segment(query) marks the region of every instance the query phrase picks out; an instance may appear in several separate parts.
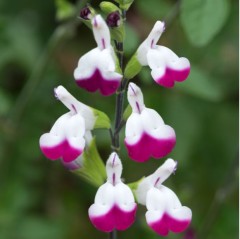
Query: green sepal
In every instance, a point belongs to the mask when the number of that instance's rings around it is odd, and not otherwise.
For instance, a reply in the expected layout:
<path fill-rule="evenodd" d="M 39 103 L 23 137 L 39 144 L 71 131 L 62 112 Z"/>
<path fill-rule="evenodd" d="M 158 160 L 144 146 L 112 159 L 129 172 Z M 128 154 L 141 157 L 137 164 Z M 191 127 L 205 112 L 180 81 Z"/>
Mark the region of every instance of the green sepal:
<path fill-rule="evenodd" d="M 137 58 L 137 53 L 135 53 L 131 58 L 127 64 L 127 65 L 124 72 L 124 76 L 129 80 L 136 76 L 141 70 L 142 69 L 142 65 L 139 62 Z"/>
<path fill-rule="evenodd" d="M 123 116 L 123 120 L 126 122 L 129 117 L 132 113 L 132 108 L 129 103 L 128 105 L 124 111 Z"/>
<path fill-rule="evenodd" d="M 93 113 L 96 118 L 95 124 L 94 125 L 94 129 L 101 128 L 105 128 L 110 129 L 111 127 L 111 122 L 109 118 L 104 112 L 97 110 L 93 108 L 91 108 L 93 111 Z"/>
<path fill-rule="evenodd" d="M 112 39 L 113 39 L 119 42 L 123 42 L 125 37 L 125 30 L 123 25 L 121 21 L 121 23 L 119 27 L 108 28 L 110 29 Z"/>
<path fill-rule="evenodd" d="M 74 5 L 69 2 L 65 0 L 55 0 L 56 10 L 56 19 L 60 21 L 62 21 L 72 17 L 75 15 L 75 9 Z"/>
<path fill-rule="evenodd" d="M 142 178 L 135 182 L 134 182 L 127 184 L 127 185 L 131 190 L 134 196 L 135 200 L 136 201 L 137 201 L 136 192 L 136 191 L 138 187 L 141 182 L 145 177 L 142 177 Z"/>
<path fill-rule="evenodd" d="M 119 2 L 119 6 L 121 9 L 128 10 L 134 1 L 135 0 L 115 0 L 118 4 Z"/>
<path fill-rule="evenodd" d="M 113 12 L 118 11 L 120 12 L 120 10 L 116 5 L 112 3 L 107 1 L 102 1 L 104 2 L 101 2 L 99 6 L 102 11 L 107 15 Z"/>
<path fill-rule="evenodd" d="M 80 17 L 78 17 L 82 22 L 83 23 L 90 29 L 92 30 L 92 25 L 91 20 L 87 20 Z"/>
<path fill-rule="evenodd" d="M 104 183 L 107 177 L 106 174 L 105 164 L 103 162 L 99 154 L 96 146 L 96 142 L 95 138 L 93 138 L 88 148 L 84 151 L 83 156 L 83 164 L 81 168 L 71 171 L 81 177 L 88 182 L 94 186 L 99 187 Z"/>

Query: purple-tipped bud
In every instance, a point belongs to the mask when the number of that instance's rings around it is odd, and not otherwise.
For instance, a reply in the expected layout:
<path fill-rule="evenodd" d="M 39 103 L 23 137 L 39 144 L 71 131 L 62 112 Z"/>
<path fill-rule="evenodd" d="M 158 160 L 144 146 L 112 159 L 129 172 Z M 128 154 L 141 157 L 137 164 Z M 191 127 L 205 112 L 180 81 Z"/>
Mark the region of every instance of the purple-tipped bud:
<path fill-rule="evenodd" d="M 85 8 L 81 9 L 80 13 L 80 17 L 86 20 L 90 20 L 91 18 L 91 12 L 90 8 L 86 6 L 87 7 L 83 7 Z"/>
<path fill-rule="evenodd" d="M 110 13 L 107 17 L 106 22 L 109 27 L 116 27 L 120 26 L 121 20 L 119 19 L 121 19 L 119 11 L 117 11 Z"/>

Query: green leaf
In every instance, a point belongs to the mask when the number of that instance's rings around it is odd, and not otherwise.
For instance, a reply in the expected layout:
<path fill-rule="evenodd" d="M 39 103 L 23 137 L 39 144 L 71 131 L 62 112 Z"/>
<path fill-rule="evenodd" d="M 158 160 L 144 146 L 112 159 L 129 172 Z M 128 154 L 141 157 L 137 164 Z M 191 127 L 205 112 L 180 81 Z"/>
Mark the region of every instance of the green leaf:
<path fill-rule="evenodd" d="M 229 14 L 230 5 L 228 0 L 183 0 L 181 7 L 181 21 L 184 29 L 190 42 L 195 46 L 199 46 L 199 47 L 207 45 L 216 35 L 221 29 L 226 21 Z"/>
<path fill-rule="evenodd" d="M 133 2 L 135 1 L 133 0 L 115 0 L 115 2 L 119 3 L 120 8 L 126 10 L 128 10 Z"/>
<path fill-rule="evenodd" d="M 160 0 L 148 0 L 147 2 L 144 0 L 137 0 L 136 2 L 136 6 L 142 14 L 149 18 L 154 19 L 152 20 L 157 20 L 166 16 L 167 13 L 171 10 L 172 4 L 170 1 Z"/>
<path fill-rule="evenodd" d="M 186 81 L 182 83 L 177 83 L 174 88 L 179 90 L 207 100 L 214 101 L 218 101 L 222 99 L 223 97 L 223 91 L 219 84 L 217 79 L 211 77 L 203 71 L 199 69 L 196 67 L 192 66 L 190 75 Z"/>
<path fill-rule="evenodd" d="M 55 2 L 57 10 L 56 16 L 57 20 L 61 21 L 69 18 L 73 16 L 74 16 L 75 12 L 75 8 L 73 4 L 72 4 L 66 0 L 55 0 Z"/>
<path fill-rule="evenodd" d="M 123 120 L 126 121 L 127 121 L 127 120 L 131 114 L 132 113 L 132 109 L 130 105 L 129 103 L 125 110 L 123 116 Z"/>
<path fill-rule="evenodd" d="M 95 124 L 94 127 L 95 129 L 100 128 L 105 128 L 109 129 L 111 127 L 111 123 L 109 117 L 103 112 L 92 108 L 94 114 L 96 118 Z"/>
<path fill-rule="evenodd" d="M 130 57 L 136 50 L 137 49 L 140 42 L 140 39 L 135 29 L 130 25 L 126 23 L 125 28 L 126 36 L 127 36 L 124 40 L 124 52 L 126 56 Z"/>
<path fill-rule="evenodd" d="M 124 76 L 129 80 L 136 76 L 141 70 L 142 69 L 142 65 L 139 62 L 137 58 L 137 54 L 135 53 L 127 64 L 127 65 L 124 72 Z"/>
<path fill-rule="evenodd" d="M 83 156 L 83 166 L 76 170 L 71 171 L 75 173 L 91 184 L 97 187 L 101 186 L 104 182 L 106 179 L 106 173 L 105 166 L 98 152 L 95 138 L 94 138 L 87 149 L 84 151 Z"/>
<path fill-rule="evenodd" d="M 112 39 L 114 39 L 119 42 L 123 42 L 123 41 L 125 37 L 125 33 L 124 28 L 122 23 L 119 27 L 115 27 L 111 28 L 111 27 L 109 28 L 111 33 Z"/>

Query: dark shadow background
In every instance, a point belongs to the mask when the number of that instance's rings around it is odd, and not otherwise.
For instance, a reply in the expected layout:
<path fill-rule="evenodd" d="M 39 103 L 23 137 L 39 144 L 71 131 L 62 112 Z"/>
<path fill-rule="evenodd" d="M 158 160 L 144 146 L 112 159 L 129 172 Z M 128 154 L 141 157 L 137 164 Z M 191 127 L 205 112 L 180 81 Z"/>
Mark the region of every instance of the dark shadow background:
<path fill-rule="evenodd" d="M 92 204 L 97 189 L 66 170 L 59 161 L 52 162 L 44 158 L 39 148 L 39 136 L 48 131 L 57 118 L 67 110 L 63 105 L 54 99 L 53 88 L 60 84 L 64 86 L 81 101 L 107 113 L 112 120 L 114 118 L 115 96 L 104 98 L 97 94 L 90 94 L 76 87 L 73 77 L 73 71 L 77 64 L 79 57 L 95 46 L 91 31 L 76 18 L 64 18 L 71 15 L 72 10 L 70 2 L 56 1 L 58 8 L 53 1 L 14 0 L 0 2 L 0 218 L 0 239 L 52 239 L 107 238 L 106 234 L 98 231 L 92 226 L 88 218 L 87 209 Z M 167 123 L 175 129 L 177 136 L 177 144 L 170 156 L 179 162 L 177 173 L 164 184 L 175 191 L 183 204 L 189 206 L 193 212 L 193 221 L 188 231 L 179 235 L 170 234 L 168 238 L 203 239 L 215 239 L 238 238 L 238 75 L 238 1 L 227 1 L 229 8 L 225 13 L 224 21 L 212 38 L 200 46 L 197 40 L 193 41 L 186 26 L 193 22 L 193 30 L 210 15 L 214 16 L 221 4 L 216 4 L 215 9 L 210 9 L 207 16 L 201 16 L 191 22 L 183 20 L 183 8 L 180 2 L 168 0 L 136 0 L 127 15 L 128 22 L 125 46 L 125 60 L 131 56 L 148 33 L 157 19 L 166 19 L 167 28 L 159 43 L 168 47 L 181 56 L 185 56 L 191 61 L 192 69 L 189 79 L 170 90 L 156 85 L 150 76 L 149 70 L 145 67 L 134 81 L 142 88 L 147 106 L 156 109 Z M 137 164 L 128 158 L 123 144 L 121 150 L 124 167 L 123 177 L 129 183 L 153 172 L 163 161 L 150 160 L 145 164 Z M 144 216 L 146 208 L 139 206 L 136 222 L 128 231 L 119 233 L 119 238 L 147 238 L 155 239 L 159 237 L 147 227 Z M 97 136 L 97 142 L 101 156 L 105 160 L 111 152 L 109 134 L 103 130 L 93 131 Z M 209 32 L 216 27 L 214 21 L 209 21 Z M 78 7 L 85 2 L 70 1 Z M 97 6 L 100 1 L 92 1 L 93 6 Z M 123 133 L 120 140 L 123 142 Z"/>

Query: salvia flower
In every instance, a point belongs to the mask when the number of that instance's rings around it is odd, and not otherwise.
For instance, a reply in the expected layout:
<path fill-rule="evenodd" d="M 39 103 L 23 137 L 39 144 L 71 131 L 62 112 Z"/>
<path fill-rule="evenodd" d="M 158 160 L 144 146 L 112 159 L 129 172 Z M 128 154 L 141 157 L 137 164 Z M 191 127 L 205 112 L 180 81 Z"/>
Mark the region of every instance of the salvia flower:
<path fill-rule="evenodd" d="M 137 51 L 137 57 L 140 64 L 144 66 L 148 65 L 151 69 L 151 74 L 155 82 L 162 86 L 169 88 L 174 87 L 175 81 L 180 82 L 184 81 L 188 76 L 190 72 L 190 64 L 187 58 L 182 57 L 178 57 L 173 51 L 166 47 L 162 46 L 156 45 L 161 35 L 165 31 L 165 26 L 164 22 L 157 21 L 149 35 L 143 43 L 139 47 Z"/>
<path fill-rule="evenodd" d="M 90 107 L 87 106 L 76 100 L 63 86 L 60 86 L 55 89 L 55 94 L 56 98 L 62 102 L 70 111 L 59 117 L 51 129 L 49 133 L 43 134 L 40 138 L 40 147 L 44 155 L 51 160 L 62 159 L 64 163 L 69 163 L 77 159 L 82 153 L 84 149 L 85 145 L 86 138 L 89 134 L 89 130 L 92 130 L 96 121 L 94 114 Z"/>
<path fill-rule="evenodd" d="M 131 82 L 128 87 L 128 101 L 132 108 L 132 113 L 128 119 L 126 123 L 125 136 L 125 144 L 128 151 L 129 157 L 138 162 L 145 162 L 151 157 L 158 159 L 163 157 L 170 153 L 174 147 L 176 142 L 176 137 L 175 132 L 172 127 L 166 125 L 161 117 L 155 110 L 145 107 L 144 102 L 143 96 L 141 90 L 138 86 Z"/>
<path fill-rule="evenodd" d="M 78 85 L 83 88 L 90 92 L 94 92 L 99 90 L 102 95 L 107 96 L 115 93 L 120 84 L 122 78 L 121 74 L 117 72 L 118 66 L 117 59 L 111 44 L 110 34 L 109 29 L 106 23 L 100 15 L 96 15 L 92 20 L 92 26 L 95 39 L 97 43 L 97 47 L 93 49 L 84 55 L 79 59 L 78 65 L 74 72 L 74 77 Z"/>
<path fill-rule="evenodd" d="M 162 184 L 170 175 L 176 171 L 177 162 L 172 159 L 167 159 L 164 164 L 151 175 L 147 177 L 141 181 L 136 192 L 138 202 L 147 206 L 146 219 L 147 223 L 153 231 L 162 236 L 167 236 L 170 230 L 175 233 L 179 233 L 185 230 L 189 225 L 191 221 L 192 215 L 191 209 L 182 205 L 179 200 L 175 193 L 170 189 Z"/>
<path fill-rule="evenodd" d="M 134 197 L 130 188 L 121 181 L 122 167 L 121 161 L 116 153 L 112 153 L 109 158 L 106 164 L 107 182 L 99 188 L 95 197 L 95 201 L 93 205 L 89 208 L 89 216 L 91 221 L 96 228 L 102 231 L 106 232 L 110 232 L 114 230 L 125 230 L 132 225 L 134 221 L 137 207 L 134 201 Z"/>

